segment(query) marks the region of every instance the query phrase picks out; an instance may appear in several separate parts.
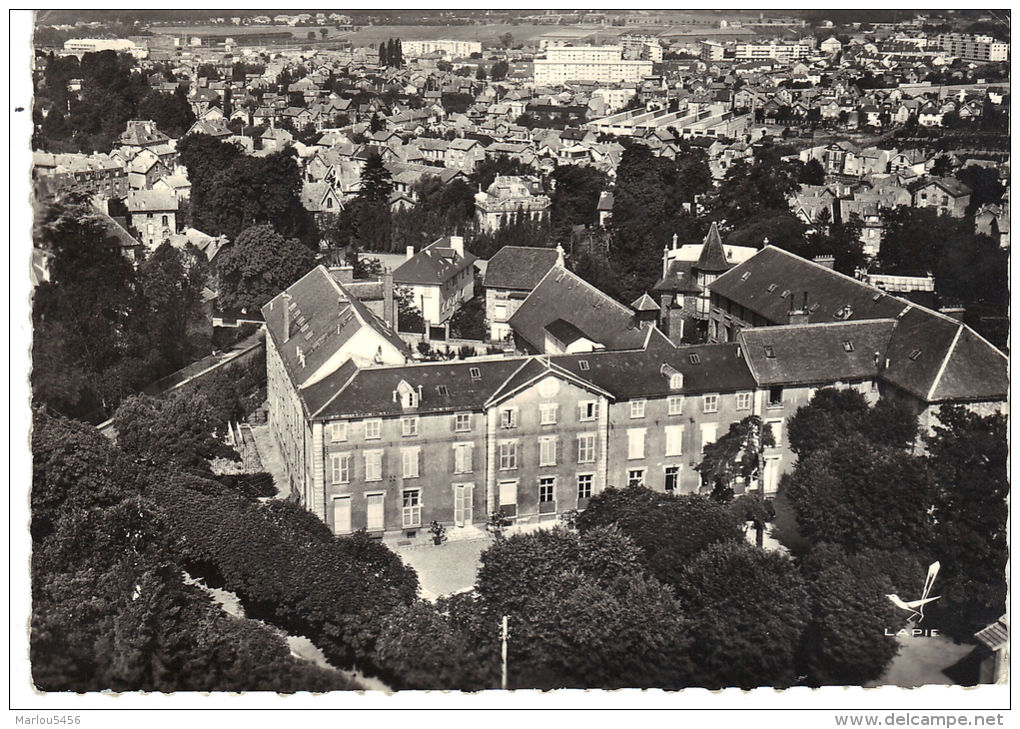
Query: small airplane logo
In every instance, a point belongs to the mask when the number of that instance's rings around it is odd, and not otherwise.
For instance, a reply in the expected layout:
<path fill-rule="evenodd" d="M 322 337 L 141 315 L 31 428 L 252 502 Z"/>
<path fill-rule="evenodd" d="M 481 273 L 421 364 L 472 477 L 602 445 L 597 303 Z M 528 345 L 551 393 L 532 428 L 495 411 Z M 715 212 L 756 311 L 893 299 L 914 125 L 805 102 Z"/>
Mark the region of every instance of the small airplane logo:
<path fill-rule="evenodd" d="M 924 615 L 924 606 L 936 600 L 940 599 L 940 596 L 928 597 L 940 568 L 940 562 L 936 561 L 930 565 L 927 574 L 922 595 L 920 599 L 908 601 L 904 601 L 897 594 L 890 594 L 886 595 L 895 606 L 911 613 L 907 623 L 913 623 L 916 617 L 916 625 L 923 621 Z"/>

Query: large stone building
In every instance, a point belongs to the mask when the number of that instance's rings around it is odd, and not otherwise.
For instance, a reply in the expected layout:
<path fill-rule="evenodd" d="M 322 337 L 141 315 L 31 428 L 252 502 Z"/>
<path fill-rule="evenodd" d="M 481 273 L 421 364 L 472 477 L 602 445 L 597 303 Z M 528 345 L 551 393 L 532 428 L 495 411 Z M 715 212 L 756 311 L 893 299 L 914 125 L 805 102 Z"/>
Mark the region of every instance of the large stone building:
<path fill-rule="evenodd" d="M 406 363 L 400 341 L 363 313 L 324 269 L 318 268 L 265 306 L 270 421 L 284 453 L 292 488 L 302 503 L 340 535 L 361 529 L 378 536 L 418 538 L 433 520 L 455 528 L 478 528 L 499 508 L 519 524 L 552 522 L 609 486 L 642 485 L 661 492 L 690 493 L 703 490 L 697 467 L 703 450 L 743 417 L 756 414 L 769 424 L 777 443 L 765 450 L 761 490 L 771 495 L 794 462 L 786 434 L 788 419 L 821 387 L 858 389 L 871 403 L 885 396 L 914 404 L 926 427 L 939 404 L 960 403 L 984 412 L 1002 408 L 1008 391 L 1006 357 L 964 325 L 768 246 L 710 283 L 716 335 L 728 333 L 729 341 L 678 347 L 622 304 L 611 305 L 555 265 L 509 322 L 523 340 L 544 339 L 550 329 L 581 329 L 605 322 L 588 336 L 612 341 L 594 342 L 584 351 L 547 346 L 530 355 L 471 358 L 457 362 Z"/>
<path fill-rule="evenodd" d="M 452 58 L 468 57 L 473 53 L 482 53 L 482 44 L 477 41 L 447 40 L 401 40 L 401 51 L 404 56 L 412 58 L 434 53 L 439 53 Z"/>
<path fill-rule="evenodd" d="M 486 192 L 478 192 L 475 196 L 476 219 L 482 232 L 493 232 L 510 224 L 526 222 L 542 222 L 548 219 L 551 202 L 550 198 L 542 193 L 541 183 L 537 178 L 528 176 L 497 176 Z"/>

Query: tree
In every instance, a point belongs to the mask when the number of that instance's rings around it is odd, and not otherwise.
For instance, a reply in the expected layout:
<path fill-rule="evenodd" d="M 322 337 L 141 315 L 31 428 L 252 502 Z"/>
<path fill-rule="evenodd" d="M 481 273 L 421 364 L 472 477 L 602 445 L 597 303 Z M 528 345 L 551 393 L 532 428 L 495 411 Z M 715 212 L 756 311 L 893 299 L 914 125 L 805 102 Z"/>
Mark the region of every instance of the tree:
<path fill-rule="evenodd" d="M 697 469 L 706 485 L 711 485 L 713 498 L 719 501 L 728 502 L 733 498 L 735 491 L 734 486 L 741 484 L 746 491 L 757 488 L 761 475 L 764 449 L 775 445 L 775 438 L 769 426 L 763 423 L 760 417 L 752 415 L 730 425 L 728 432 L 704 449 L 702 460 Z"/>
<path fill-rule="evenodd" d="M 825 209 L 821 212 L 812 232 L 807 237 L 807 245 L 811 255 L 832 255 L 834 259 L 834 269 L 847 275 L 853 275 L 856 269 L 865 265 L 866 260 L 861 239 L 862 224 L 858 216 L 852 213 L 847 219 L 833 222 L 829 210 Z"/>
<path fill-rule="evenodd" d="M 392 178 L 391 174 L 384 164 L 380 155 L 376 154 L 370 154 L 367 159 L 361 172 L 358 198 L 365 201 L 375 203 L 389 203 L 389 197 L 393 190 Z"/>
<path fill-rule="evenodd" d="M 394 290 L 394 296 L 397 312 L 398 331 L 420 333 L 425 332 L 425 322 L 420 310 L 413 300 L 413 292 L 409 289 L 401 287 Z"/>
<path fill-rule="evenodd" d="M 869 407 L 863 395 L 851 389 L 822 388 L 815 393 L 808 405 L 799 408 L 787 426 L 787 432 L 790 449 L 802 460 L 816 452 L 830 448 L 851 435 L 862 435 L 877 445 L 903 449 L 909 449 L 915 441 L 917 434 L 917 419 L 909 409 L 886 400 L 880 400 L 873 409 Z"/>
<path fill-rule="evenodd" d="M 263 224 L 246 228 L 234 242 L 218 255 L 217 270 L 220 282 L 219 305 L 225 309 L 239 309 L 256 310 L 309 271 L 314 264 L 314 256 L 310 250 L 295 240 L 286 240 L 269 225 Z"/>
<path fill-rule="evenodd" d="M 902 450 L 870 442 L 861 435 L 850 434 L 839 441 L 800 460 L 784 491 L 796 510 L 798 527 L 804 537 L 813 542 L 827 541 L 840 545 L 851 553 L 867 548 L 890 550 L 901 548 L 922 551 L 931 542 L 933 525 L 932 510 L 935 496 L 930 477 L 922 460 Z"/>
<path fill-rule="evenodd" d="M 596 209 L 602 192 L 609 189 L 609 181 L 604 172 L 593 167 L 574 165 L 564 165 L 556 168 L 551 175 L 556 184 L 551 199 L 550 221 L 553 231 L 553 235 L 557 240 L 564 241 L 568 239 L 571 225 L 592 225 L 596 218 Z"/>
<path fill-rule="evenodd" d="M 513 41 L 513 36 L 511 32 L 506 32 L 501 34 L 499 38 L 502 48 L 511 48 Z"/>
<path fill-rule="evenodd" d="M 484 65 L 479 64 L 477 68 L 476 75 L 476 79 L 480 81 L 485 81 L 487 77 Z"/>
<path fill-rule="evenodd" d="M 167 467 L 183 469 L 206 476 L 212 475 L 208 460 L 229 453 L 216 435 L 216 431 L 226 425 L 214 421 L 211 408 L 201 395 L 175 393 L 165 398 L 138 395 L 128 398 L 120 406 L 114 416 L 114 427 L 118 434 L 118 445 L 126 452 Z"/>
<path fill-rule="evenodd" d="M 947 176 L 952 172 L 953 164 L 951 159 L 947 155 L 943 154 L 935 158 L 931 171 L 932 176 L 944 177 Z"/>
<path fill-rule="evenodd" d="M 370 118 L 369 127 L 370 130 L 373 134 L 381 131 L 385 130 L 386 126 L 385 124 L 379 116 L 378 113 L 373 113 L 372 117 Z"/>
<path fill-rule="evenodd" d="M 379 60 L 379 66 L 389 66 L 387 43 L 383 42 L 379 46 L 379 52 L 378 50 Z"/>
<path fill-rule="evenodd" d="M 1006 419 L 1000 414 L 980 416 L 961 407 L 943 406 L 939 411 L 934 433 L 926 438 L 927 461 L 936 485 L 935 512 L 937 553 L 943 568 L 941 573 L 943 598 L 937 608 L 940 623 L 955 636 L 964 638 L 996 619 L 1005 611 L 1008 501 L 1007 454 L 1008 444 Z"/>
<path fill-rule="evenodd" d="M 493 64 L 490 70 L 490 76 L 493 81 L 500 81 L 506 79 L 509 71 L 509 64 L 504 60 L 500 60 Z"/>
<path fill-rule="evenodd" d="M 998 168 L 992 167 L 984 167 L 976 165 L 968 165 L 957 171 L 956 178 L 971 190 L 970 211 L 973 211 L 985 204 L 996 203 L 1000 202 L 1004 189 L 1000 181 Z"/>
<path fill-rule="evenodd" d="M 696 668 L 696 684 L 711 689 L 730 687 L 752 688 L 764 685 L 783 687 L 792 685 L 796 679 L 796 657 L 809 617 L 807 589 L 793 561 L 780 553 L 766 551 L 742 542 L 711 545 L 683 567 L 676 589 L 682 611 L 689 617 L 692 640 L 689 656 Z"/>
<path fill-rule="evenodd" d="M 888 598 L 889 594 L 911 595 L 919 594 L 924 569 L 913 555 L 905 551 L 887 552 L 868 550 L 852 555 L 831 544 L 821 544 L 814 548 L 802 563 L 802 569 L 808 588 L 811 618 L 803 641 L 803 663 L 811 685 L 860 685 L 879 678 L 899 649 L 896 639 L 886 634 L 889 628 L 902 624 L 903 614 Z"/>
<path fill-rule="evenodd" d="M 811 159 L 802 167 L 799 180 L 800 184 L 823 185 L 825 181 L 825 172 L 820 162 L 816 159 Z"/>
<path fill-rule="evenodd" d="M 638 487 L 629 487 L 622 490 L 610 488 L 592 497 L 586 509 L 577 515 L 575 524 L 581 534 L 614 526 L 639 548 L 641 565 L 655 578 L 668 585 L 676 585 L 681 578 L 681 570 L 710 545 L 739 541 L 743 538 L 739 522 L 726 506 L 697 495 L 675 496 Z"/>

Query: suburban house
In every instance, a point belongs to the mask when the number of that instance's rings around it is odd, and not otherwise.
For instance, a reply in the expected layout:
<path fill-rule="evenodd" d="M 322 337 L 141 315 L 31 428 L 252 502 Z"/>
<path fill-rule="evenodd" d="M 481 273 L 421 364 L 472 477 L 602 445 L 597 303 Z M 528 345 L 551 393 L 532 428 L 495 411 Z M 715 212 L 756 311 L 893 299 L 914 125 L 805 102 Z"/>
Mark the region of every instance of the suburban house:
<path fill-rule="evenodd" d="M 475 196 L 476 218 L 482 232 L 493 232 L 510 224 L 527 221 L 540 222 L 547 220 L 551 203 L 550 198 L 541 192 L 541 184 L 535 177 L 501 176 L 497 175 L 494 181 L 485 192 L 478 192 Z"/>
<path fill-rule="evenodd" d="M 177 231 L 177 215 L 179 207 L 178 197 L 172 192 L 165 190 L 132 190 L 127 196 L 125 203 L 127 207 L 129 226 L 137 232 L 138 239 L 149 251 L 153 250 L 163 243 L 168 242 Z"/>
<path fill-rule="evenodd" d="M 118 140 L 119 146 L 132 148 L 137 150 L 166 144 L 171 139 L 158 129 L 155 122 L 147 120 L 131 120 L 127 122 L 126 129 L 120 136 Z"/>
<path fill-rule="evenodd" d="M 438 325 L 447 322 L 462 302 L 470 300 L 474 295 L 474 263 L 477 257 L 464 249 L 464 242 L 462 236 L 450 236 L 435 241 L 415 254 L 413 246 L 407 246 L 406 261 L 393 271 L 393 282 L 395 286 L 407 289 L 427 324 Z"/>
<path fill-rule="evenodd" d="M 914 183 L 910 188 L 914 207 L 921 208 L 935 208 L 940 215 L 948 215 L 952 217 L 963 217 L 970 202 L 971 189 L 954 178 L 929 177 Z"/>
<path fill-rule="evenodd" d="M 487 263 L 482 283 L 486 293 L 486 315 L 490 341 L 503 341 L 510 337 L 512 332 L 508 323 L 521 304 L 554 266 L 565 266 L 562 247 L 550 248 L 515 246 L 503 246 Z"/>

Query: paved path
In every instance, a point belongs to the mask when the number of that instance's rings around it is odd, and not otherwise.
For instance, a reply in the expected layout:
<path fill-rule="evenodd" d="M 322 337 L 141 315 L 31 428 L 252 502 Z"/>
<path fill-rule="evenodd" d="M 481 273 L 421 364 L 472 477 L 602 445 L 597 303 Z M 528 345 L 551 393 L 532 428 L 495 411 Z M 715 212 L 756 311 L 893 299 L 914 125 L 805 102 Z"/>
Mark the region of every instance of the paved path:
<path fill-rule="evenodd" d="M 250 432 L 264 471 L 272 475 L 277 490 L 276 499 L 287 499 L 290 495 L 290 488 L 282 455 L 276 442 L 271 432 L 268 424 L 251 426 Z"/>
<path fill-rule="evenodd" d="M 474 586 L 477 571 L 480 566 L 479 555 L 490 545 L 492 540 L 482 532 L 480 537 L 468 539 L 451 540 L 439 547 L 429 542 L 403 546 L 387 543 L 405 563 L 413 567 L 418 574 L 421 587 L 421 595 L 424 599 L 433 600 L 442 595 L 447 595 L 469 590 Z"/>
<path fill-rule="evenodd" d="M 890 685 L 908 688 L 930 685 L 954 685 L 954 681 L 944 674 L 943 670 L 953 665 L 973 650 L 974 646 L 969 644 L 956 644 L 951 639 L 942 636 L 934 638 L 916 637 L 897 637 L 900 647 L 899 652 L 878 680 L 864 684 L 867 687 Z"/>
<path fill-rule="evenodd" d="M 339 669 L 330 664 L 323 653 L 311 640 L 304 636 L 294 636 L 279 628 L 260 620 L 254 621 L 268 628 L 285 639 L 293 657 L 306 661 L 325 669 L 337 671 L 349 678 L 356 687 L 369 690 L 391 692 L 391 688 L 378 679 L 366 676 L 356 668 L 351 670 Z M 187 584 L 197 586 L 212 597 L 224 612 L 238 619 L 248 619 L 238 596 L 233 592 L 220 588 L 208 587 L 202 578 L 194 578 L 185 572 L 183 581 Z"/>

